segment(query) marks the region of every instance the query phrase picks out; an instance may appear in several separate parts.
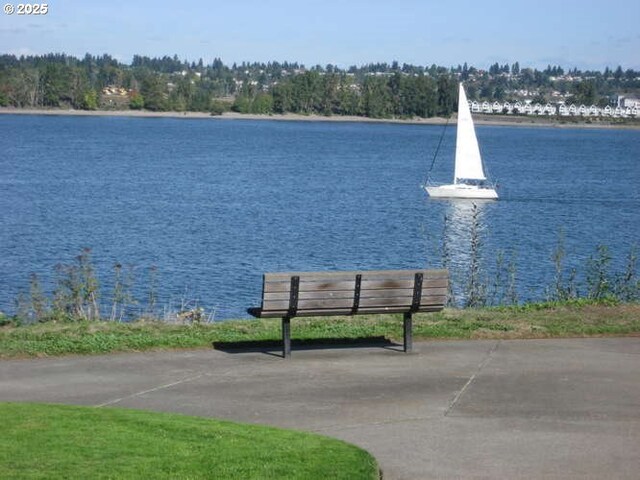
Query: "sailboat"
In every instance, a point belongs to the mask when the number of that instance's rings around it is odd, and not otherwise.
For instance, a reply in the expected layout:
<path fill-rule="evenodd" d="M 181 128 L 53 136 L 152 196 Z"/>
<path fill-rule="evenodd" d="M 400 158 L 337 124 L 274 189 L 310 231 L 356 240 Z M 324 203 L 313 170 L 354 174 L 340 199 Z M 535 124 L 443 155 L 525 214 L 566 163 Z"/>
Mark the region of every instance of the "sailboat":
<path fill-rule="evenodd" d="M 490 183 L 485 175 L 475 130 L 467 99 L 462 83 L 459 84 L 459 93 L 457 127 L 454 176 L 453 184 L 443 185 L 431 185 L 428 179 L 424 187 L 431 198 L 461 198 L 484 199 L 499 199 L 494 185 Z"/>

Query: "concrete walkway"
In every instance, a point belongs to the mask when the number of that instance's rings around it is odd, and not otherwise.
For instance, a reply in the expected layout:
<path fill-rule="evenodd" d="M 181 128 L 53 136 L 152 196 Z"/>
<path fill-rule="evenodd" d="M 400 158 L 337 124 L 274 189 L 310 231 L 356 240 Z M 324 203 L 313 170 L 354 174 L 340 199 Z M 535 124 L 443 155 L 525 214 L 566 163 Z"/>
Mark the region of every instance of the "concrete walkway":
<path fill-rule="evenodd" d="M 167 411 L 307 430 L 349 441 L 370 451 L 379 461 L 386 479 L 472 478 L 503 479 L 637 479 L 640 471 L 640 338 L 604 338 L 600 339 L 416 342 L 414 354 L 406 355 L 394 349 L 378 347 L 352 348 L 294 349 L 290 362 L 263 352 L 182 351 L 50 359 L 0 361 L 0 401 L 32 401 Z"/>

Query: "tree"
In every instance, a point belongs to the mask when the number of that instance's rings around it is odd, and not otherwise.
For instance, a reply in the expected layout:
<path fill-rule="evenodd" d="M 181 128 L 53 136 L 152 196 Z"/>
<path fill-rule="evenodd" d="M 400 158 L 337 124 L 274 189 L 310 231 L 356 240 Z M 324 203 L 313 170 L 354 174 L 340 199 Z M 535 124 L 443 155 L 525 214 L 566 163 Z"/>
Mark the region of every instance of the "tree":
<path fill-rule="evenodd" d="M 310 71 L 300 75 L 295 76 L 292 81 L 292 95 L 293 111 L 300 113 L 311 113 L 319 111 L 320 99 L 322 95 L 321 90 L 322 84 L 320 80 L 320 74 L 316 71 Z"/>
<path fill-rule="evenodd" d="M 251 107 L 251 113 L 262 114 L 269 114 L 273 113 L 273 98 L 270 94 L 266 93 L 258 93 L 253 100 Z"/>
<path fill-rule="evenodd" d="M 338 104 L 336 113 L 344 115 L 361 115 L 361 99 L 359 85 L 354 82 L 348 75 L 341 75 L 340 82 L 338 89 Z"/>
<path fill-rule="evenodd" d="M 575 98 L 576 102 L 582 104 L 586 105 L 590 105 L 596 103 L 597 90 L 594 80 L 586 80 L 576 84 L 574 90 Z"/>
<path fill-rule="evenodd" d="M 366 76 L 363 86 L 363 96 L 364 112 L 365 116 L 373 118 L 386 118 L 390 117 L 393 111 L 392 106 L 391 95 L 386 82 L 384 78 L 373 76 Z"/>
<path fill-rule="evenodd" d="M 244 96 L 237 96 L 232 106 L 232 111 L 245 114 L 250 112 L 250 106 L 251 102 L 249 98 L 243 95 Z"/>
<path fill-rule="evenodd" d="M 432 78 L 422 75 L 415 79 L 416 90 L 416 101 L 414 109 L 416 115 L 425 118 L 431 117 L 437 114 L 437 86 Z"/>
<path fill-rule="evenodd" d="M 285 113 L 291 111 L 293 103 L 292 98 L 292 88 L 291 83 L 287 82 L 288 83 L 279 83 L 274 86 L 272 90 L 273 102 L 273 108 L 274 112 L 279 113 Z"/>
<path fill-rule="evenodd" d="M 143 108 L 144 108 L 144 100 L 143 96 L 139 93 L 135 92 L 131 95 L 130 99 L 129 108 L 135 110 L 139 110 Z"/>
<path fill-rule="evenodd" d="M 144 99 L 144 107 L 149 110 L 156 111 L 161 111 L 166 110 L 167 104 L 167 97 L 165 91 L 166 84 L 164 85 L 160 76 L 153 74 L 149 74 L 141 81 L 141 90 L 140 92 Z"/>
<path fill-rule="evenodd" d="M 55 107 L 60 106 L 61 96 L 69 96 L 64 94 L 68 91 L 68 85 L 66 84 L 65 71 L 61 65 L 54 63 L 50 63 L 45 67 L 43 76 L 41 78 L 41 86 L 43 93 L 43 105 Z"/>
<path fill-rule="evenodd" d="M 445 117 L 449 117 L 456 109 L 457 105 L 455 100 L 457 97 L 456 86 L 450 76 L 446 75 L 442 75 L 438 77 L 437 84 L 437 107 L 438 105 L 437 115 Z"/>
<path fill-rule="evenodd" d="M 230 110 L 232 106 L 228 103 L 215 99 L 211 101 L 210 110 L 211 115 L 221 115 L 225 112 Z"/>
<path fill-rule="evenodd" d="M 324 115 L 330 115 L 337 112 L 338 108 L 338 97 L 339 77 L 335 74 L 326 74 L 323 78 L 322 101 L 321 99 L 320 112 Z"/>
<path fill-rule="evenodd" d="M 98 106 L 98 96 L 96 91 L 92 89 L 87 89 L 84 93 L 82 101 L 80 107 L 85 110 L 97 110 Z"/>

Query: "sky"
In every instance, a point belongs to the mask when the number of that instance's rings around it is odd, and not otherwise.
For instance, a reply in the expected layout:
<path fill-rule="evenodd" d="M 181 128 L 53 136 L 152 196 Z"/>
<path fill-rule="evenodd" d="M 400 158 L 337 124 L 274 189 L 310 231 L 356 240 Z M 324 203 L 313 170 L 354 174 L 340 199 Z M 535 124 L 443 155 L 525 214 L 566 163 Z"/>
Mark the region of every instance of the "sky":
<path fill-rule="evenodd" d="M 380 62 L 420 65 L 455 66 L 465 64 L 485 69 L 494 63 L 511 64 L 518 61 L 521 67 L 544 68 L 549 65 L 586 70 L 603 70 L 606 66 L 640 69 L 640 0 L 385 0 L 272 0 L 211 1 L 185 0 L 177 2 L 120 0 L 98 1 L 76 0 L 48 0 L 48 13 L 44 15 L 0 14 L 0 53 L 20 55 L 64 53 L 76 56 L 109 54 L 127 64 L 135 54 L 151 56 L 177 55 L 181 60 L 196 61 L 201 58 L 207 63 L 218 57 L 225 63 L 284 61 L 301 63 L 308 66 L 333 64 L 342 67 Z"/>

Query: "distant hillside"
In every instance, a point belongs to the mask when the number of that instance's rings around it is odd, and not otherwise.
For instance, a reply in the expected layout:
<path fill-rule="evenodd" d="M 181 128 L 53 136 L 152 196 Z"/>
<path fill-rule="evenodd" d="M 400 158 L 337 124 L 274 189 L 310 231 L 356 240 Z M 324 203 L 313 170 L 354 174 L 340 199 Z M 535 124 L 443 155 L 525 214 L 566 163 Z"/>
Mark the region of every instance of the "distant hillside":
<path fill-rule="evenodd" d="M 227 66 L 218 58 L 210 64 L 183 61 L 175 57 L 152 58 L 135 55 L 130 65 L 122 63 L 108 55 L 94 56 L 88 54 L 82 59 L 62 54 L 49 54 L 41 56 L 18 57 L 11 55 L 0 55 L 0 106 L 22 108 L 67 108 L 92 110 L 144 109 L 154 111 L 194 111 L 218 114 L 231 110 L 243 113 L 285 113 L 364 116 L 374 118 L 399 118 L 449 116 L 457 107 L 457 83 L 464 80 L 470 101 L 546 103 L 550 102 L 603 107 L 618 105 L 620 96 L 632 97 L 640 95 L 640 72 L 620 67 L 602 72 L 570 70 L 550 66 L 543 70 L 521 68 L 518 61 L 511 65 L 494 64 L 486 71 L 466 64 L 451 68 L 433 65 L 423 66 L 378 63 L 342 69 L 332 65 L 307 67 L 296 62 L 245 63 Z"/>

